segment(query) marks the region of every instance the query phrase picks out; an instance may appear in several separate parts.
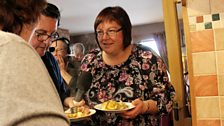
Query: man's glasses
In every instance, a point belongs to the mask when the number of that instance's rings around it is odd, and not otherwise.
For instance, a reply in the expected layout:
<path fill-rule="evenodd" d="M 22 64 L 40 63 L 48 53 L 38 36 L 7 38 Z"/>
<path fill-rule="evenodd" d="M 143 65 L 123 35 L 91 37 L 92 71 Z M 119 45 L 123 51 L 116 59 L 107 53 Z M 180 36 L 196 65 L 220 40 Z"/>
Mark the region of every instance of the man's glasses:
<path fill-rule="evenodd" d="M 35 35 L 37 36 L 37 40 L 40 41 L 45 41 L 50 38 L 50 42 L 51 41 L 59 37 L 59 34 L 56 32 L 55 32 L 50 35 L 49 35 L 46 33 L 39 31 L 35 31 Z"/>
<path fill-rule="evenodd" d="M 110 37 L 115 37 L 117 33 L 118 32 L 122 30 L 122 28 L 120 28 L 116 30 L 112 29 L 111 29 L 107 31 L 106 30 L 106 34 Z M 96 31 L 97 36 L 99 39 L 103 38 L 104 34 L 104 31 L 100 30 L 98 31 Z"/>

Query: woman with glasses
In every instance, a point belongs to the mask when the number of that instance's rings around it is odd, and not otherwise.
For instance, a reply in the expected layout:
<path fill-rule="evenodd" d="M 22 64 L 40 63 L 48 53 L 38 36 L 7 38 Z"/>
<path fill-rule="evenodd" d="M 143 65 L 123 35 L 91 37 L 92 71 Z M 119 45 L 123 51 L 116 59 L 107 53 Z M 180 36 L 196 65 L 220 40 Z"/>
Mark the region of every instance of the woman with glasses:
<path fill-rule="evenodd" d="M 118 114 L 114 113 L 99 111 L 92 116 L 93 125 L 100 126 L 159 126 L 160 118 L 161 115 L 169 113 L 172 109 L 173 98 L 175 93 L 173 86 L 170 84 L 165 65 L 160 57 L 156 54 L 151 49 L 138 44 L 132 44 L 131 30 L 132 26 L 128 15 L 122 7 L 115 6 L 117 7 L 107 7 L 100 12 L 96 18 L 94 26 L 96 39 L 99 49 L 96 49 L 87 54 L 83 59 L 81 66 L 81 72 L 88 72 L 92 74 L 93 79 L 90 88 L 85 94 L 84 100 L 89 107 L 92 108 L 96 105 L 111 100 L 129 102 L 133 104 L 135 108 Z"/>

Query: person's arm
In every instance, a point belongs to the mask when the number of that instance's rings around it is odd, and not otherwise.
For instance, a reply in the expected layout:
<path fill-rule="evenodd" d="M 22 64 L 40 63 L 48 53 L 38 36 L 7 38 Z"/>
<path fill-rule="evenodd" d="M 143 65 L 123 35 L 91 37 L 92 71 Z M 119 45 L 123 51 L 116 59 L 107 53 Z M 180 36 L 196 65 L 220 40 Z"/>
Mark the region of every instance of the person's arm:
<path fill-rule="evenodd" d="M 67 71 L 66 65 L 67 66 L 65 63 L 64 59 L 60 56 L 57 56 L 56 59 L 58 63 L 60 70 L 61 75 L 62 77 L 65 81 L 68 86 L 70 82 L 72 78 L 72 77 Z"/>
<path fill-rule="evenodd" d="M 69 85 L 72 78 L 72 76 L 64 69 L 60 69 L 61 74 L 67 85 Z"/>
<path fill-rule="evenodd" d="M 144 64 L 150 64 L 149 66 L 154 67 L 153 72 L 152 69 L 141 69 L 141 73 L 148 78 L 148 82 L 152 81 L 146 86 L 151 88 L 148 90 L 144 90 L 144 93 L 147 93 L 149 97 L 144 97 L 144 101 L 143 102 L 142 98 L 135 99 L 132 103 L 136 106 L 133 110 L 126 112 L 122 114 L 122 117 L 129 119 L 130 118 L 135 118 L 137 115 L 142 114 L 165 114 L 169 113 L 172 109 L 173 100 L 175 93 L 175 91 L 172 85 L 170 84 L 169 79 L 167 74 L 167 70 L 161 58 L 154 55 L 147 51 L 143 53 L 144 57 L 140 57 L 140 58 L 144 58 L 144 60 L 142 60 Z"/>

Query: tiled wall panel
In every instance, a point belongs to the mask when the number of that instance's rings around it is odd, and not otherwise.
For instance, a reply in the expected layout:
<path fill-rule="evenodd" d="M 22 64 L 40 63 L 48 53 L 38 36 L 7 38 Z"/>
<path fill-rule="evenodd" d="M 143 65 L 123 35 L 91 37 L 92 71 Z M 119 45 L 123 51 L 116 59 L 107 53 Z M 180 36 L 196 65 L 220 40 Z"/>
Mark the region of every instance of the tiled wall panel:
<path fill-rule="evenodd" d="M 191 43 L 192 57 L 193 77 L 193 82 L 190 84 L 194 85 L 194 92 L 196 100 L 196 114 L 197 126 L 224 126 L 224 0 L 188 0 L 188 10 L 189 26 Z"/>

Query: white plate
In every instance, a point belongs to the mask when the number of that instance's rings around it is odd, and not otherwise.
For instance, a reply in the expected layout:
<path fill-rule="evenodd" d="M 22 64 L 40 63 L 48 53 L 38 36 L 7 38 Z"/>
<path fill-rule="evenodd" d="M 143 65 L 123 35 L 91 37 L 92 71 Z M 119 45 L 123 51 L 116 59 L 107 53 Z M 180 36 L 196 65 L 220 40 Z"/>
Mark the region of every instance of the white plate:
<path fill-rule="evenodd" d="M 90 109 L 90 113 L 87 115 L 82 117 L 72 118 L 67 117 L 69 118 L 71 122 L 74 122 L 84 120 L 91 116 L 92 115 L 96 113 L 96 110 L 92 109 Z M 69 109 L 64 112 L 67 114 L 71 113 L 70 110 L 71 109 Z"/>
<path fill-rule="evenodd" d="M 135 107 L 132 103 L 126 102 L 122 102 L 125 103 L 128 107 L 128 108 L 120 110 L 106 110 L 102 109 L 102 104 L 98 104 L 94 106 L 95 109 L 100 110 L 106 112 L 117 113 L 121 113 L 128 110 L 135 108 Z"/>

